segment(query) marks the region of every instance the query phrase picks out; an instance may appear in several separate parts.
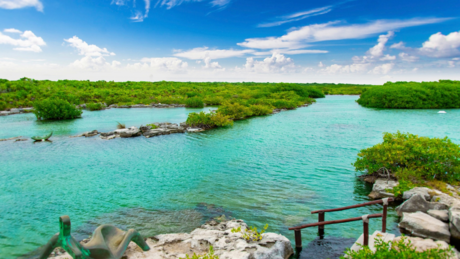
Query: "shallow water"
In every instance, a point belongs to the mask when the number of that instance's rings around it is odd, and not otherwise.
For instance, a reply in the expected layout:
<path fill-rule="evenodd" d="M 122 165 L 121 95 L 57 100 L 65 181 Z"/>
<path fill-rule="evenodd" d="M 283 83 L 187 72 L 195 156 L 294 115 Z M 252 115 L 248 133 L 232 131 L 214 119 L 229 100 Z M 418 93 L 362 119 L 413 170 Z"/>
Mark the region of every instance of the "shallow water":
<path fill-rule="evenodd" d="M 72 221 L 72 232 L 80 239 L 88 236 L 98 224 L 109 223 L 124 228 L 136 228 L 147 236 L 171 232 L 190 231 L 208 219 L 222 214 L 246 220 L 248 224 L 261 227 L 268 222 L 270 232 L 278 232 L 293 240 L 294 236 L 288 227 L 317 221 L 317 216 L 309 213 L 314 210 L 344 206 L 368 201 L 369 186 L 357 181 L 352 165 L 359 150 L 382 141 L 382 132 L 408 131 L 416 134 L 433 137 L 449 136 L 455 143 L 460 143 L 460 110 L 447 110 L 447 114 L 437 114 L 437 110 L 379 110 L 362 108 L 355 102 L 356 96 L 328 96 L 311 106 L 264 117 L 235 122 L 233 127 L 192 134 L 176 134 L 151 138 L 118 139 L 107 141 L 98 138 L 69 138 L 68 136 L 96 129 L 100 131 L 111 131 L 119 120 L 129 126 L 163 121 L 184 122 L 190 109 L 117 109 L 95 112 L 85 112 L 83 118 L 71 121 L 39 123 L 30 114 L 0 117 L 0 138 L 39 135 L 54 130 L 53 143 L 11 142 L 0 142 L 0 258 L 14 258 L 29 252 L 46 243 L 51 236 L 58 231 L 58 218 L 62 215 L 69 215 Z M 362 232 L 362 222 L 326 226 L 326 235 L 341 238 L 357 238 Z M 346 218 L 381 212 L 381 205 L 326 214 L 326 220 Z M 316 238 L 317 230 L 313 228 L 301 231 L 304 245 Z M 397 232 L 395 210 L 391 207 L 388 225 L 390 232 Z M 378 219 L 370 219 L 370 233 L 381 227 Z"/>

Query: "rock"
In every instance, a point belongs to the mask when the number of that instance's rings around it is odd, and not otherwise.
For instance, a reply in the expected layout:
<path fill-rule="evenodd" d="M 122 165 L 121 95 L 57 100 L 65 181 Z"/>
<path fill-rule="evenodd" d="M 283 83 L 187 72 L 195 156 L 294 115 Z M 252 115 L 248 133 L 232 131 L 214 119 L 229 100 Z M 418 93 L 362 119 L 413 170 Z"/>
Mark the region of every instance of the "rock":
<path fill-rule="evenodd" d="M 396 209 L 398 216 L 403 216 L 401 215 L 405 212 L 413 212 L 420 211 L 425 213 L 429 210 L 447 210 L 448 206 L 442 203 L 433 202 L 429 202 L 424 199 L 422 195 L 418 194 L 413 196 L 408 200 L 407 200 L 399 206 Z"/>
<path fill-rule="evenodd" d="M 414 248 L 415 248 L 417 252 L 423 252 L 427 250 L 440 248 L 441 249 L 449 249 L 449 244 L 443 241 L 435 241 L 432 239 L 424 239 L 419 237 L 399 236 L 400 237 L 396 237 L 393 241 L 393 244 L 400 242 L 402 238 L 407 245 L 410 242 L 413 247 Z M 453 253 L 452 259 L 457 258 L 454 251 L 452 251 Z"/>
<path fill-rule="evenodd" d="M 427 214 L 435 218 L 444 222 L 448 222 L 449 220 L 449 211 L 447 210 L 429 210 L 428 209 Z"/>
<path fill-rule="evenodd" d="M 118 108 L 118 105 L 117 104 L 113 104 L 108 107 L 110 108 Z"/>
<path fill-rule="evenodd" d="M 144 133 L 152 129 L 152 126 L 142 126 L 139 128 L 142 133 Z"/>
<path fill-rule="evenodd" d="M 135 104 L 137 105 L 132 105 L 131 108 L 151 108 L 151 106 L 142 104 Z"/>
<path fill-rule="evenodd" d="M 248 226 L 241 220 L 232 220 L 220 223 L 214 222 L 207 223 L 196 229 L 190 233 L 164 234 L 149 238 L 146 241 L 150 248 L 150 251 L 141 251 L 132 241 L 123 256 L 130 259 L 170 259 L 185 258 L 187 253 L 190 257 L 195 253 L 199 256 L 207 253 L 210 246 L 213 246 L 215 255 L 222 259 L 287 259 L 294 253 L 290 242 L 286 237 L 273 233 L 264 233 L 262 241 L 249 242 L 242 238 L 242 233 L 232 233 L 231 229 L 240 227 L 244 230 Z M 66 252 L 54 258 L 58 259 L 71 258 Z"/>
<path fill-rule="evenodd" d="M 180 127 L 187 128 L 187 123 L 186 122 L 182 122 L 178 125 L 180 125 Z"/>
<path fill-rule="evenodd" d="M 170 131 L 167 129 L 157 128 L 159 129 L 152 129 L 143 133 L 143 135 L 147 138 L 148 138 L 156 136 L 170 134 Z"/>
<path fill-rule="evenodd" d="M 407 200 L 411 198 L 413 196 L 417 194 L 423 195 L 422 196 L 426 199 L 424 200 L 430 201 L 431 197 L 432 196 L 428 193 L 433 190 L 426 187 L 416 187 L 412 189 L 403 193 L 403 200 Z"/>
<path fill-rule="evenodd" d="M 6 111 L 0 111 L 0 116 L 5 116 L 10 115 L 10 112 Z"/>
<path fill-rule="evenodd" d="M 0 139 L 0 142 L 5 141 L 13 140 L 21 138 L 23 136 L 17 136 L 19 137 L 15 137 L 4 139 Z"/>
<path fill-rule="evenodd" d="M 399 184 L 397 181 L 378 178 L 375 182 L 373 186 L 372 192 L 368 195 L 370 198 L 377 199 L 388 197 L 394 197 L 394 194 L 390 193 L 385 190 L 390 189 L 392 189 Z"/>
<path fill-rule="evenodd" d="M 460 209 L 454 207 L 449 209 L 449 226 L 452 237 L 456 239 L 460 239 Z"/>
<path fill-rule="evenodd" d="M 449 207 L 453 207 L 460 208 L 460 200 L 447 194 L 437 191 L 437 194 L 432 197 L 431 201 L 433 202 L 437 202 L 445 204 Z"/>
<path fill-rule="evenodd" d="M 19 114 L 20 112 L 20 110 L 16 108 L 12 108 L 11 110 L 10 108 L 10 114 Z"/>
<path fill-rule="evenodd" d="M 111 132 L 104 133 L 100 133 L 100 135 L 101 139 L 110 140 L 115 138 L 119 136 L 116 133 L 115 135 L 115 131 L 111 131 Z"/>
<path fill-rule="evenodd" d="M 414 213 L 408 213 L 404 212 L 402 218 L 401 222 L 399 223 L 398 227 L 402 228 L 410 232 L 414 236 L 426 238 L 430 238 L 443 241 L 450 243 L 450 238 L 449 225 L 423 212 L 418 211 Z M 418 195 L 413 197 L 420 196 Z"/>
<path fill-rule="evenodd" d="M 20 138 L 18 139 L 16 139 L 15 142 L 27 141 L 29 139 Z"/>
<path fill-rule="evenodd" d="M 190 127 L 185 130 L 188 132 L 201 132 L 205 130 L 201 128 L 190 128 Z"/>
<path fill-rule="evenodd" d="M 94 130 L 90 132 L 86 132 L 82 134 L 81 135 L 81 136 L 88 137 L 90 137 L 98 135 L 100 133 L 96 130 Z"/>
<path fill-rule="evenodd" d="M 116 108 L 131 108 L 131 106 L 127 105 L 121 105 Z"/>
<path fill-rule="evenodd" d="M 114 132 L 119 134 L 121 138 L 128 138 L 141 136 L 141 131 L 136 127 L 131 127 L 131 128 L 120 130 L 114 130 L 116 131 Z"/>

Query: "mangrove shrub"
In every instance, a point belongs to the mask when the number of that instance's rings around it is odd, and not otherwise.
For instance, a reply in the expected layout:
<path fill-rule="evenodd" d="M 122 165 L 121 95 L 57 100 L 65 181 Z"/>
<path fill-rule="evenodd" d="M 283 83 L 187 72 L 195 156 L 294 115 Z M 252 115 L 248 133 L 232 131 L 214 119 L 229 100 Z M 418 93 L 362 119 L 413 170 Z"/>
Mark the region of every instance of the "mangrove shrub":
<path fill-rule="evenodd" d="M 72 119 L 76 118 L 81 117 L 82 110 L 76 108 L 75 105 L 69 103 L 68 101 L 59 99 L 54 99 L 49 98 L 44 100 L 35 102 L 34 105 L 34 113 L 38 120 L 57 120 Z"/>
<path fill-rule="evenodd" d="M 398 131 L 397 133 L 384 133 L 383 142 L 369 148 L 361 150 L 355 163 L 353 164 L 356 170 L 371 174 L 378 171 L 380 168 L 385 167 L 399 179 L 408 179 L 413 178 L 427 180 L 440 180 L 450 182 L 460 179 L 460 146 L 454 143 L 446 137 L 442 139 L 438 138 L 420 137 L 416 135 L 408 133 L 402 133 Z"/>
<path fill-rule="evenodd" d="M 357 102 L 364 107 L 381 108 L 417 109 L 430 109 L 453 108 L 460 108 L 460 81 L 441 80 L 438 82 L 424 82 L 420 83 L 416 82 L 388 82 L 383 85 L 370 88 L 362 93 Z"/>
<path fill-rule="evenodd" d="M 190 113 L 187 118 L 186 123 L 188 126 L 208 129 L 218 127 L 230 126 L 234 124 L 230 117 L 220 114 L 221 113 L 211 112 L 207 113 L 202 111 L 203 112 L 197 113 Z"/>
<path fill-rule="evenodd" d="M 204 103 L 202 99 L 198 97 L 193 97 L 191 98 L 187 98 L 185 101 L 185 103 L 186 107 L 195 108 L 202 108 L 204 107 Z"/>

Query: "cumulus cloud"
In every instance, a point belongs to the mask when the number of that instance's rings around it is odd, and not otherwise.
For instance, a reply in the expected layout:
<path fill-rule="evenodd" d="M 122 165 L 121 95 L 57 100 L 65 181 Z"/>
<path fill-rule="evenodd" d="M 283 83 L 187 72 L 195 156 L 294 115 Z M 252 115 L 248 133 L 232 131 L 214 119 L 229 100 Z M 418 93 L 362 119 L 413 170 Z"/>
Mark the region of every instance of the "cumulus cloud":
<path fill-rule="evenodd" d="M 424 55 L 431 57 L 442 58 L 449 57 L 449 58 L 453 57 L 460 56 L 460 50 L 459 52 L 460 42 L 460 31 L 458 32 L 453 32 L 447 35 L 443 35 L 443 34 L 439 32 L 430 36 L 429 40 L 422 44 L 422 48 L 419 49 L 419 52 Z"/>
<path fill-rule="evenodd" d="M 79 55 L 85 56 L 80 59 L 73 62 L 71 66 L 83 69 L 89 69 L 96 70 L 109 67 L 112 68 L 117 67 L 121 64 L 117 60 L 110 63 L 106 61 L 105 57 L 110 56 L 115 56 L 115 53 L 109 51 L 105 48 L 101 48 L 95 45 L 91 44 L 91 45 L 82 40 L 76 36 L 72 36 L 74 37 L 68 39 L 64 39 L 65 42 L 69 43 L 70 46 L 78 50 Z"/>
<path fill-rule="evenodd" d="M 392 44 L 390 47 L 390 48 L 395 49 L 404 50 L 408 48 L 406 47 L 404 42 L 400 41 L 402 42 Z"/>
<path fill-rule="evenodd" d="M 251 53 L 258 56 L 267 55 L 272 55 L 273 53 L 286 54 L 292 55 L 301 54 L 316 54 L 327 53 L 330 51 L 322 50 L 318 50 L 300 49 L 272 49 L 274 50 L 257 52 Z"/>
<path fill-rule="evenodd" d="M 432 18 L 428 19 L 393 20 L 379 20 L 364 24 L 340 25 L 340 22 L 330 22 L 322 24 L 317 24 L 305 26 L 298 29 L 295 29 L 280 37 L 254 38 L 250 38 L 241 43 L 238 43 L 239 46 L 250 48 L 263 49 L 293 48 L 302 48 L 309 42 L 315 42 L 335 40 L 354 39 L 364 38 L 383 32 L 397 29 L 442 22 L 448 19 L 446 18 Z"/>
<path fill-rule="evenodd" d="M 204 47 L 202 48 L 195 48 L 187 51 L 183 51 L 175 53 L 174 56 L 179 57 L 186 58 L 194 60 L 201 59 L 203 60 L 207 58 L 214 59 L 218 59 L 242 56 L 249 53 L 253 53 L 255 51 L 253 50 L 244 50 L 222 49 L 209 49 L 208 47 Z"/>
<path fill-rule="evenodd" d="M 396 56 L 392 56 L 388 54 L 383 57 L 379 59 L 382 61 L 388 61 L 395 60 L 396 58 Z"/>
<path fill-rule="evenodd" d="M 385 49 L 385 45 L 388 41 L 390 38 L 394 36 L 394 32 L 393 31 L 389 31 L 386 35 L 380 35 L 378 39 L 378 44 L 373 47 L 369 49 L 367 53 L 372 57 L 378 57 L 376 58 L 383 56 L 383 52 Z"/>
<path fill-rule="evenodd" d="M 45 46 L 46 44 L 44 40 L 40 37 L 37 37 L 32 31 L 28 31 L 22 32 L 18 30 L 14 29 L 5 29 L 4 32 L 13 33 L 20 33 L 20 39 L 15 39 L 7 35 L 5 35 L 0 32 L 0 44 L 3 44 L 15 46 L 14 50 L 21 51 L 42 52 L 41 46 Z"/>
<path fill-rule="evenodd" d="M 418 60 L 419 58 L 417 56 L 411 55 L 407 53 L 403 52 L 402 52 L 398 55 L 402 61 L 409 62 L 414 62 Z"/>
<path fill-rule="evenodd" d="M 98 56 L 96 57 L 103 56 L 109 56 L 109 55 L 113 56 L 116 54 L 112 52 L 110 52 L 105 48 L 99 48 L 98 46 L 94 45 L 90 45 L 76 36 L 72 36 L 74 37 L 67 39 L 63 39 L 70 44 L 70 46 L 75 48 L 79 51 L 79 55 L 90 56 Z"/>
<path fill-rule="evenodd" d="M 333 64 L 333 65 L 325 67 L 325 68 L 320 70 L 320 73 L 330 74 L 359 73 L 366 72 L 370 64 L 357 64 L 345 65 Z"/>
<path fill-rule="evenodd" d="M 387 74 L 391 71 L 394 66 L 394 64 L 392 63 L 387 63 L 375 67 L 375 68 L 370 71 L 369 72 L 369 73 L 374 74 Z"/>
<path fill-rule="evenodd" d="M 332 10 L 332 6 L 324 6 L 326 7 L 322 7 L 296 13 L 284 16 L 278 17 L 277 16 L 277 21 L 259 24 L 258 27 L 269 27 L 278 26 L 286 23 L 303 20 L 309 17 L 325 14 L 331 11 Z"/>
<path fill-rule="evenodd" d="M 7 9 L 19 9 L 29 7 L 35 7 L 37 11 L 43 12 L 44 7 L 40 0 L 0 0 L 0 8 Z"/>
<path fill-rule="evenodd" d="M 236 71 L 244 70 L 249 72 L 264 73 L 282 73 L 291 72 L 295 71 L 296 67 L 293 60 L 284 56 L 283 54 L 273 53 L 272 57 L 268 57 L 261 61 L 255 59 L 251 57 L 246 59 L 246 63 L 243 68 L 236 67 Z"/>
<path fill-rule="evenodd" d="M 156 70 L 162 71 L 181 72 L 185 72 L 188 66 L 188 63 L 183 61 L 180 59 L 173 57 L 163 57 L 159 58 L 143 58 L 140 63 L 137 63 L 129 65 L 126 67 L 133 69 Z"/>

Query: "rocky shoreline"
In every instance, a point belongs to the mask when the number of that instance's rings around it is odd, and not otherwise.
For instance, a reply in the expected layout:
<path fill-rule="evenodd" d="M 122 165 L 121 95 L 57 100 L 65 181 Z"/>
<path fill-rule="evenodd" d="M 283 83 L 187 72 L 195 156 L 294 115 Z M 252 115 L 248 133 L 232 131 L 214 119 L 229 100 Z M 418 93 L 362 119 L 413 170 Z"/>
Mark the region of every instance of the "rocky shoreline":
<path fill-rule="evenodd" d="M 247 241 L 242 236 L 241 232 L 233 233 L 232 230 L 239 227 L 243 230 L 248 228 L 247 224 L 242 220 L 237 220 L 232 220 L 220 222 L 212 220 L 189 233 L 163 234 L 152 237 L 145 238 L 146 242 L 149 246 L 151 250 L 143 252 L 135 243 L 131 242 L 128 247 L 122 258 L 127 259 L 170 259 L 185 258 L 187 254 L 191 256 L 195 253 L 198 255 L 208 254 L 211 245 L 215 254 L 221 259 L 232 259 L 236 258 L 247 259 L 288 259 L 294 252 L 289 239 L 279 234 L 273 233 L 266 233 L 262 234 L 262 240 L 258 241 Z M 49 258 L 58 259 L 62 259 L 71 258 L 70 255 L 57 247 Z M 83 240 L 82 243 L 89 241 Z"/>
<path fill-rule="evenodd" d="M 448 244 L 460 244 L 460 197 L 458 194 L 460 189 L 447 185 L 449 191 L 449 195 L 438 190 L 425 187 L 416 187 L 403 193 L 401 198 L 399 198 L 402 203 L 396 208 L 396 212 L 400 219 L 398 226 L 402 232 L 411 236 L 433 241 L 434 240 L 439 243 L 444 247 Z M 376 178 L 369 180 L 372 177 L 367 177 L 367 182 L 374 181 L 372 191 L 368 196 L 373 199 L 379 199 L 387 197 L 394 197 L 394 194 L 387 191 L 399 185 L 398 180 L 389 178 Z"/>

